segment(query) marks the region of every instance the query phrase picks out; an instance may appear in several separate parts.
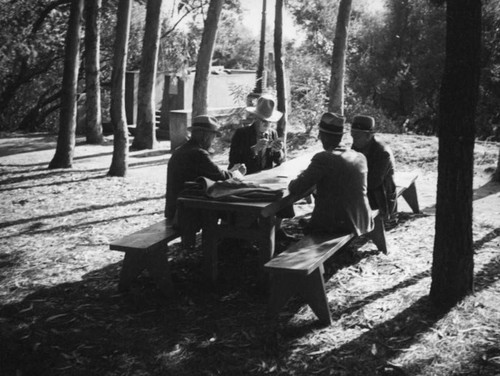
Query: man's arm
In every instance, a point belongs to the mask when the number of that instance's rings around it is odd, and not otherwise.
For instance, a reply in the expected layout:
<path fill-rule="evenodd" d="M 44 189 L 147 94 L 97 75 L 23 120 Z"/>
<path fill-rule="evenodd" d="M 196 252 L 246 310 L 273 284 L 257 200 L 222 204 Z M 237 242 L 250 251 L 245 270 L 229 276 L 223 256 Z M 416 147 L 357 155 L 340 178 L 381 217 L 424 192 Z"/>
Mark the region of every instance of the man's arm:
<path fill-rule="evenodd" d="M 204 150 L 199 150 L 197 158 L 198 163 L 197 164 L 197 171 L 198 175 L 208 178 L 214 181 L 225 180 L 232 177 L 234 175 L 230 172 L 221 169 L 211 160 L 208 152 Z"/>
<path fill-rule="evenodd" d="M 368 173 L 368 189 L 372 190 L 376 189 L 382 185 L 387 175 L 393 166 L 393 162 L 391 160 L 392 156 L 390 152 L 383 147 L 381 147 L 373 153 L 368 162 L 369 166 Z"/>
<path fill-rule="evenodd" d="M 288 188 L 291 194 L 299 195 L 305 193 L 319 182 L 322 177 L 323 177 L 325 169 L 322 165 L 324 164 L 321 160 L 321 154 L 316 154 L 311 161 L 310 165 L 295 179 L 290 182 Z"/>

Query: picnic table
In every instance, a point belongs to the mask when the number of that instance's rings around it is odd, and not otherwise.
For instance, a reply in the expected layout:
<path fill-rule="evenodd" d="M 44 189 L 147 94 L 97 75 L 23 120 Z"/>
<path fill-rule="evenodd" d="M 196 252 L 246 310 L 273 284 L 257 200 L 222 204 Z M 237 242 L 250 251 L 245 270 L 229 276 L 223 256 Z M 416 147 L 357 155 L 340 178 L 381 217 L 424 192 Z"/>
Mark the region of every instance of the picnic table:
<path fill-rule="evenodd" d="M 260 242 L 259 253 L 259 280 L 265 281 L 264 272 L 264 265 L 274 257 L 275 247 L 276 214 L 282 209 L 311 194 L 313 189 L 301 195 L 293 195 L 287 190 L 289 182 L 298 176 L 309 164 L 312 158 L 318 151 L 306 153 L 296 158 L 287 161 L 272 169 L 262 171 L 258 173 L 244 176 L 243 181 L 274 189 L 283 189 L 283 196 L 273 201 L 265 202 L 220 201 L 203 197 L 178 197 L 178 204 L 179 213 L 192 211 L 201 217 L 202 241 L 201 245 L 204 259 L 204 272 L 207 279 L 213 282 L 217 279 L 218 271 L 217 264 L 218 260 L 217 251 L 218 239 L 233 238 Z M 419 211 L 415 185 L 415 179 L 419 176 L 412 173 L 397 174 L 395 179 L 398 186 L 398 196 L 403 195 L 415 213 Z M 242 218 L 246 224 L 251 222 L 252 226 L 241 226 Z M 188 221 L 191 216 L 187 215 Z"/>
<path fill-rule="evenodd" d="M 178 197 L 178 209 L 180 213 L 193 209 L 201 216 L 202 224 L 202 250 L 204 257 L 204 271 L 207 278 L 212 281 L 217 280 L 217 243 L 219 239 L 228 238 L 243 239 L 260 242 L 259 253 L 259 264 L 262 266 L 273 257 L 275 249 L 276 212 L 308 195 L 291 195 L 287 189 L 289 182 L 308 166 L 312 157 L 316 153 L 307 153 L 297 158 L 289 160 L 270 170 L 264 170 L 258 173 L 244 176 L 244 181 L 273 189 L 283 189 L 283 197 L 273 201 L 265 202 L 241 202 L 223 201 L 204 198 Z M 241 226 L 242 222 L 251 223 L 251 226 Z M 262 267 L 260 273 L 260 279 L 264 278 Z"/>

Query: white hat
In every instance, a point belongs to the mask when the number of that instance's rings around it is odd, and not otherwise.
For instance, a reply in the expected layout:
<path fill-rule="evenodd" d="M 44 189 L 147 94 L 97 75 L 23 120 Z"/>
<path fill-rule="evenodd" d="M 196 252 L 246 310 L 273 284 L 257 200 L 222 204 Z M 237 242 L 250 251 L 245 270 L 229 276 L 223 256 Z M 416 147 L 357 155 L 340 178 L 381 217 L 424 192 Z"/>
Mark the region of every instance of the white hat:
<path fill-rule="evenodd" d="M 272 96 L 268 94 L 263 94 L 258 98 L 257 103 L 255 107 L 247 107 L 246 111 L 254 115 L 260 119 L 272 122 L 278 121 L 282 116 L 282 112 L 275 110 L 275 102 Z"/>

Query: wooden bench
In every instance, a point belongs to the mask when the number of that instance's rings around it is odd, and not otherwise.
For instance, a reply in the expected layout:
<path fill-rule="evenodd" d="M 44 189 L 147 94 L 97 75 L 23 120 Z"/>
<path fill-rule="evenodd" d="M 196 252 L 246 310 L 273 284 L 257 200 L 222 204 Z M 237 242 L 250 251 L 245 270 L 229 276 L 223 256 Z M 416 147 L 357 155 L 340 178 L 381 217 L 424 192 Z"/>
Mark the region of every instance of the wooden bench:
<path fill-rule="evenodd" d="M 308 235 L 265 264 L 265 268 L 270 274 L 270 293 L 268 306 L 269 314 L 275 317 L 292 296 L 299 295 L 303 298 L 323 324 L 330 325 L 331 320 L 325 288 L 324 273 L 324 262 L 341 249 L 357 235 L 352 233 L 346 235 L 316 234 Z M 373 231 L 364 235 L 371 239 L 380 251 L 387 254 L 384 226 L 382 216 L 378 215 L 378 211 L 373 211 L 375 226 Z"/>
<path fill-rule="evenodd" d="M 397 173 L 395 177 L 396 187 L 396 193 L 398 198 L 402 196 L 415 214 L 420 212 L 418 199 L 416 187 L 416 179 L 418 178 L 418 174 L 412 173 Z"/>
<path fill-rule="evenodd" d="M 110 249 L 125 252 L 125 255 L 120 275 L 119 286 L 119 291 L 127 291 L 133 282 L 143 270 L 147 270 L 156 282 L 161 292 L 168 296 L 173 293 L 173 286 L 171 278 L 169 265 L 166 252 L 169 242 L 181 236 L 180 233 L 167 224 L 165 219 L 153 225 L 115 241 L 110 244 Z"/>

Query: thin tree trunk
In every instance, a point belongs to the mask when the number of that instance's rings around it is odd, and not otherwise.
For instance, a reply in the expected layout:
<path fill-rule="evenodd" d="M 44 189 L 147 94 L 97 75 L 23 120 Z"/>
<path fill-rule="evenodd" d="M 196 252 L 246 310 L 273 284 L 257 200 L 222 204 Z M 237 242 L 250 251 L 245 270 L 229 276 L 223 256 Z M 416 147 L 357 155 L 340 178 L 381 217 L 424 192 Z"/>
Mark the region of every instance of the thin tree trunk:
<path fill-rule="evenodd" d="M 330 81 L 328 110 L 343 115 L 344 113 L 344 82 L 345 66 L 348 31 L 351 10 L 352 0 L 341 0 L 339 5 L 332 57 L 331 77 Z"/>
<path fill-rule="evenodd" d="M 496 170 L 493 176 L 493 180 L 499 182 L 500 182 L 500 148 L 499 151 L 497 166 Z"/>
<path fill-rule="evenodd" d="M 102 121 L 100 83 L 100 18 L 101 4 L 102 0 L 87 0 L 85 4 L 85 20 L 86 24 L 85 33 L 85 63 L 86 85 L 86 142 L 90 144 L 100 144 L 103 142 Z"/>
<path fill-rule="evenodd" d="M 156 137 L 155 94 L 155 86 L 157 71 L 158 55 L 161 29 L 160 24 L 162 0 L 148 0 L 147 5 L 145 31 L 143 39 L 143 43 L 141 65 L 139 78 L 138 93 L 137 125 L 134 139 L 132 144 L 132 148 L 137 150 L 157 148 L 158 144 Z"/>
<path fill-rule="evenodd" d="M 447 2 L 447 15 L 446 56 L 440 98 L 439 146 L 438 161 L 438 178 L 435 235 L 430 296 L 433 305 L 440 309 L 449 309 L 473 290 L 472 194 L 473 172 L 473 155 L 475 132 L 474 126 L 479 84 L 480 67 L 481 23 L 481 2 L 477 0 L 454 0 Z"/>
<path fill-rule="evenodd" d="M 77 104 L 77 88 L 79 64 L 79 53 L 81 28 L 83 9 L 83 0 L 72 0 L 68 25 L 65 43 L 65 58 L 63 76 L 61 88 L 61 105 L 58 137 L 56 151 L 54 156 L 49 165 L 49 169 L 60 168 L 71 168 L 72 164 L 75 144 L 76 118 Z"/>
<path fill-rule="evenodd" d="M 277 124 L 277 128 L 278 136 L 282 138 L 285 146 L 285 154 L 286 152 L 286 136 L 287 114 L 287 92 L 284 59 L 282 51 L 283 15 L 283 10 L 284 4 L 283 0 L 276 0 L 275 7 L 275 23 L 274 40 L 275 62 L 277 96 L 277 109 L 284 114 Z"/>
<path fill-rule="evenodd" d="M 222 10 L 223 0 L 211 0 L 210 3 L 205 23 L 197 61 L 195 76 L 193 87 L 193 93 L 192 116 L 202 115 L 207 113 L 208 104 L 208 83 L 212 57 L 213 53 L 221 10 Z"/>
<path fill-rule="evenodd" d="M 263 0 L 261 25 L 259 55 L 258 66 L 256 74 L 256 86 L 253 93 L 262 94 L 263 90 L 263 77 L 265 56 L 266 28 L 266 15 L 267 1 Z"/>
<path fill-rule="evenodd" d="M 111 94 L 111 98 L 110 113 L 114 131 L 114 142 L 112 162 L 109 170 L 108 175 L 122 177 L 126 175 L 128 167 L 128 131 L 125 108 L 125 76 L 130 28 L 131 8 L 131 0 L 120 0 L 118 6 L 116 32 L 114 48 Z"/>

